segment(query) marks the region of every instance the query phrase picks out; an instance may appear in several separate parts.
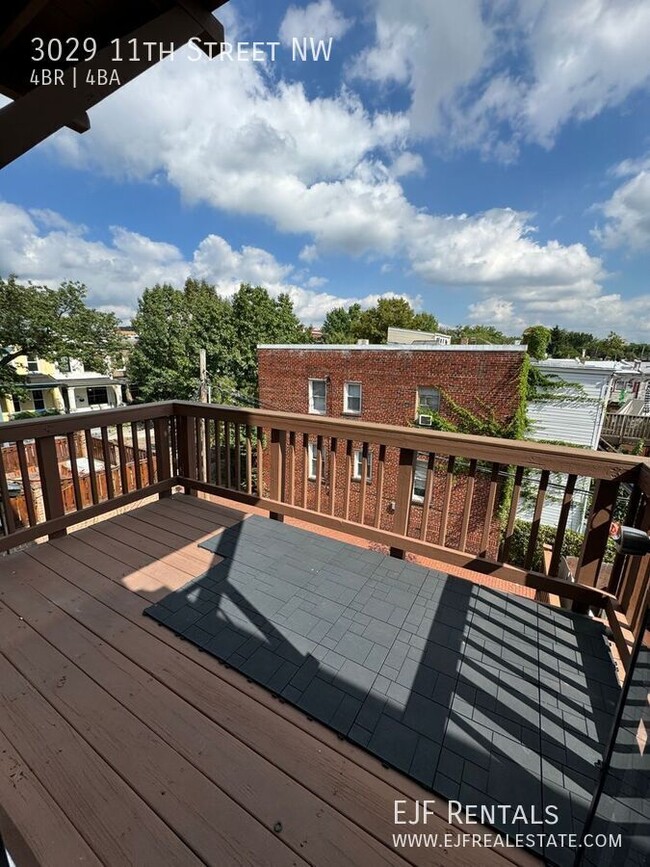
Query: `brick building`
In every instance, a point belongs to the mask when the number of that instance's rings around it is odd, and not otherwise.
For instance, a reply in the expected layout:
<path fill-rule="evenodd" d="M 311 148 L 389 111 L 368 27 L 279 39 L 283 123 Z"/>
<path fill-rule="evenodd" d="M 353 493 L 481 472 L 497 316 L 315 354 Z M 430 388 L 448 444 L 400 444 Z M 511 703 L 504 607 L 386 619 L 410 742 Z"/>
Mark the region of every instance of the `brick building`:
<path fill-rule="evenodd" d="M 490 418 L 505 427 L 515 418 L 521 398 L 519 389 L 525 346 L 471 346 L 325 345 L 262 345 L 258 347 L 259 398 L 261 407 L 286 412 L 328 416 L 384 424 L 423 427 L 432 413 L 457 424 L 459 407 L 480 418 Z M 385 453 L 383 487 L 380 499 L 376 485 L 379 448 L 370 444 L 366 466 L 366 496 L 362 499 L 363 442 L 337 443 L 335 515 L 374 524 L 379 510 L 378 525 L 387 530 L 392 529 L 398 454 L 389 449 Z M 295 440 L 295 502 L 324 511 L 331 511 L 331 443 L 320 443 L 313 437 Z M 468 550 L 478 554 L 490 480 L 479 472 L 475 483 L 466 546 Z M 461 461 L 456 471 L 445 541 L 450 546 L 459 546 L 467 480 Z M 433 495 L 428 518 L 426 539 L 438 542 L 442 493 L 447 465 L 446 456 L 436 460 Z M 416 458 L 409 531 L 418 532 L 421 525 L 428 456 L 422 452 Z M 495 518 L 487 554 L 497 554 L 499 528 Z M 316 478 L 321 475 L 321 490 L 316 492 Z"/>

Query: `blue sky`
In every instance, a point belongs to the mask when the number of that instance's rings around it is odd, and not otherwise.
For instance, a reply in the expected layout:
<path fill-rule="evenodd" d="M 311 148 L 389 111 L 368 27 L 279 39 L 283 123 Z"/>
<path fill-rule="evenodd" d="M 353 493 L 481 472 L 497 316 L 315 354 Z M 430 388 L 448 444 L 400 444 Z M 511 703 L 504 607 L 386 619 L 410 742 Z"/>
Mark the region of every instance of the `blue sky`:
<path fill-rule="evenodd" d="M 65 129 L 0 173 L 0 272 L 39 282 L 79 279 L 88 286 L 91 303 L 129 320 L 143 287 L 165 280 L 180 286 L 188 275 L 207 279 L 229 295 L 241 281 L 261 283 L 274 293 L 288 290 L 303 321 L 318 324 L 330 308 L 357 300 L 366 306 L 385 294 L 402 295 L 446 324 L 488 322 L 513 335 L 538 322 L 602 334 L 614 329 L 631 340 L 650 341 L 650 5 L 644 0 L 455 0 L 451 3 L 410 0 L 320 0 L 309 4 L 231 0 L 217 12 L 230 43 L 279 42 L 273 62 L 267 45 L 265 62 L 202 58 L 186 47 L 91 110 L 92 130 L 81 137 Z M 330 60 L 304 61 L 292 56 L 292 38 L 332 39 Z"/>

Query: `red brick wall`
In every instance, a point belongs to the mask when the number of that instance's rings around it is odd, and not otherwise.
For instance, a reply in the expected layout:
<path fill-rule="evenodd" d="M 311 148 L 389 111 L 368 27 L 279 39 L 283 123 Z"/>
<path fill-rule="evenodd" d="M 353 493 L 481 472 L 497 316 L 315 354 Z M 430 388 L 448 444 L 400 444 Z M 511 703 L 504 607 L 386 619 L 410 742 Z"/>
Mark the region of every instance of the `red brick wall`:
<path fill-rule="evenodd" d="M 348 418 L 378 423 L 405 425 L 412 423 L 416 415 L 418 386 L 436 387 L 442 392 L 441 414 L 454 421 L 454 414 L 443 394 L 448 393 L 454 401 L 476 415 L 483 416 L 491 410 L 499 423 L 506 424 L 512 420 L 519 403 L 518 383 L 525 353 L 514 351 L 428 350 L 333 350 L 263 349 L 258 351 L 260 404 L 263 408 L 304 414 L 308 412 L 308 379 L 328 379 L 327 415 L 344 418 L 344 382 L 362 382 L 362 413 Z M 386 449 L 383 493 L 378 503 L 377 475 L 379 447 L 370 445 L 373 456 L 373 476 L 366 489 L 364 523 L 374 525 L 377 507 L 380 511 L 379 524 L 384 529 L 393 530 L 392 503 L 395 499 L 398 456 L 398 449 Z M 336 479 L 331 471 L 330 440 L 324 437 L 325 477 L 320 494 L 320 510 L 329 513 L 332 491 L 335 487 L 335 515 L 345 518 L 345 502 L 349 473 L 347 466 L 345 441 L 337 444 Z M 466 546 L 473 554 L 480 551 L 490 478 L 480 471 L 475 482 Z M 446 538 L 447 547 L 459 547 L 468 476 L 462 471 L 455 475 Z M 317 505 L 316 482 L 309 480 L 305 483 L 303 435 L 298 433 L 295 439 L 294 503 L 315 509 Z M 436 461 L 434 486 L 426 536 L 428 541 L 438 542 L 447 464 L 446 455 Z M 361 505 L 361 483 L 350 480 L 348 515 L 351 520 L 359 520 Z M 408 534 L 419 537 L 424 508 L 412 503 Z M 499 535 L 498 521 L 492 516 L 488 554 L 496 558 Z M 352 444 L 354 449 L 362 448 L 361 442 Z"/>

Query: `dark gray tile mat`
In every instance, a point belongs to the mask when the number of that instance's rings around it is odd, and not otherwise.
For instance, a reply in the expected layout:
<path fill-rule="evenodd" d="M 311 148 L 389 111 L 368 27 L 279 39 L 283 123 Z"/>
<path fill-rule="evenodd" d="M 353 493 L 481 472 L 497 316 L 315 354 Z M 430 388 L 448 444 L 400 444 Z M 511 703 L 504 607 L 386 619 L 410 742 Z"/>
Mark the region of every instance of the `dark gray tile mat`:
<path fill-rule="evenodd" d="M 446 798 L 473 804 L 524 804 L 540 813 L 550 804 L 558 806 L 560 823 L 545 830 L 579 831 L 590 798 L 619 690 L 602 626 L 596 622 L 432 570 L 254 515 L 200 545 L 224 559 L 186 586 L 146 609 L 146 614 L 379 757 Z M 547 859 L 569 864 L 567 853 L 548 851 Z M 506 820 L 496 826 L 509 832 L 529 830 Z"/>

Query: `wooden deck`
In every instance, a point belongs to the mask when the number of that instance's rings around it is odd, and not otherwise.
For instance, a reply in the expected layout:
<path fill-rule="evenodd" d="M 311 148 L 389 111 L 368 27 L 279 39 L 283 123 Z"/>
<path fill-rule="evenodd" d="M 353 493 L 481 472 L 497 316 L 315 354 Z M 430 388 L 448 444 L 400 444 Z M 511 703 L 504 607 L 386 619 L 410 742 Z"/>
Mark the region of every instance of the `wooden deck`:
<path fill-rule="evenodd" d="M 359 749 L 142 615 L 146 605 L 194 578 L 216 561 L 210 552 L 197 548 L 197 542 L 240 520 L 245 512 L 178 495 L 123 514 L 72 534 L 0 559 L 0 833 L 17 866 L 90 864 L 121 865 L 338 865 L 496 865 L 541 863 L 526 851 L 459 848 L 393 848 L 394 799 L 422 799 L 431 794 Z M 441 834 L 449 831 L 445 802 L 438 798 L 435 817 L 416 829 Z"/>

